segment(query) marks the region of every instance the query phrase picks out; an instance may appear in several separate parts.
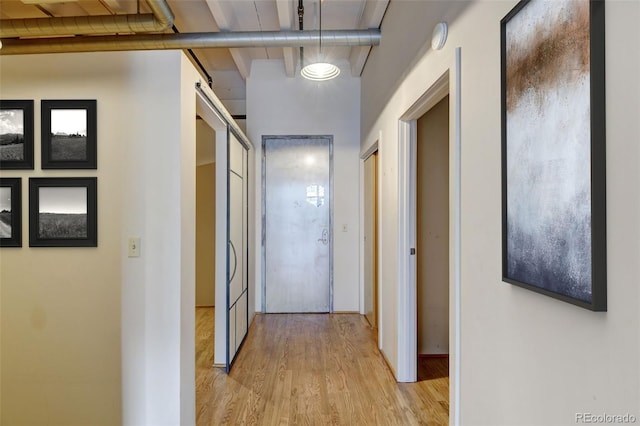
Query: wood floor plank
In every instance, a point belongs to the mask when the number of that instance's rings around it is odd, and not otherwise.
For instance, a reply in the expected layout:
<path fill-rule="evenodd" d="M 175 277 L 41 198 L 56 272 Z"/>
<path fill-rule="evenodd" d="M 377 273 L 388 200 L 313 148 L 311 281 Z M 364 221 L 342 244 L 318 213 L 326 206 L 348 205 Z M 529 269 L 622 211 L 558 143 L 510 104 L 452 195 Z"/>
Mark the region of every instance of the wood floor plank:
<path fill-rule="evenodd" d="M 213 367 L 214 308 L 196 308 L 196 413 L 198 426 L 226 425 L 448 425 L 449 399 L 448 358 L 420 358 L 419 363 L 419 382 L 398 384 L 376 346 L 375 337 L 364 317 L 356 314 L 285 314 L 257 315 L 230 374 L 226 376 L 224 369 Z"/>

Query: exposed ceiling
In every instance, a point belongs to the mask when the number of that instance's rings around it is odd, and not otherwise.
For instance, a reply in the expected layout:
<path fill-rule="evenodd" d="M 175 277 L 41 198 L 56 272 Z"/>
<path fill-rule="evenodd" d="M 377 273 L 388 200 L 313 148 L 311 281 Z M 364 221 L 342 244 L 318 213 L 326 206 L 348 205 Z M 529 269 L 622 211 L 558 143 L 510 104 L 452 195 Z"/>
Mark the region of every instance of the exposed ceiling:
<path fill-rule="evenodd" d="M 164 32 L 197 33 L 207 33 L 249 31 L 299 31 L 298 10 L 299 0 L 166 0 L 174 16 L 173 28 Z M 205 73 L 212 77 L 214 90 L 232 115 L 245 115 L 246 80 L 251 68 L 251 62 L 256 59 L 271 59 L 282 60 L 287 75 L 291 77 L 300 70 L 299 49 L 295 47 L 252 47 L 248 48 L 200 48 L 192 50 L 192 60 L 199 62 Z M 151 9 L 145 0 L 0 0 L 0 20 L 35 18 L 82 17 L 88 16 L 149 14 Z M 353 30 L 379 28 L 390 0 L 322 0 L 321 10 L 322 30 Z M 360 75 L 370 51 L 370 46 L 325 46 L 322 54 L 337 60 L 345 59 L 350 61 L 352 75 Z M 318 0 L 303 0 L 304 11 L 303 30 L 318 30 L 320 20 Z M 305 47 L 305 59 L 313 58 L 319 50 L 315 47 Z"/>

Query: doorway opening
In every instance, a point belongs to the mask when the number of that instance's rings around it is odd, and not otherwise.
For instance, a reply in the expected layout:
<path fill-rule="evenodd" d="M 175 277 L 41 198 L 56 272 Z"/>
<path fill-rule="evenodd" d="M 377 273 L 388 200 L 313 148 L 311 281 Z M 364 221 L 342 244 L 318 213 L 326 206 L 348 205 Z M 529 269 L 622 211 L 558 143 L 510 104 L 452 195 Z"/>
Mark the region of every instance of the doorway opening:
<path fill-rule="evenodd" d="M 448 388 L 449 330 L 449 271 L 450 267 L 449 250 L 449 219 L 450 215 L 449 196 L 449 96 L 447 95 L 416 121 L 416 255 L 417 272 L 416 276 L 417 292 L 417 345 L 418 365 L 417 380 L 441 380 Z"/>
<path fill-rule="evenodd" d="M 216 132 L 199 114 L 196 118 L 196 246 L 196 293 L 195 297 L 196 309 L 196 377 L 204 370 L 211 368 L 214 364 L 215 308 L 216 304 L 215 297 L 216 273 L 215 269 L 216 213 L 216 193 L 215 189 L 216 175 L 216 159 L 215 154 Z"/>
<path fill-rule="evenodd" d="M 252 145 L 210 90 L 199 82 L 196 86 L 196 125 L 195 134 L 200 143 L 196 145 L 197 171 L 195 192 L 197 192 L 197 235 L 203 234 L 196 251 L 196 256 L 201 255 L 197 266 L 196 305 L 207 306 L 210 311 L 208 315 L 213 317 L 213 325 L 205 328 L 206 340 L 211 340 L 209 351 L 213 352 L 212 367 L 225 367 L 228 372 L 247 334 L 254 312 L 250 303 L 251 293 L 248 286 L 250 241 L 249 228 L 249 177 L 248 173 L 249 155 Z"/>
<path fill-rule="evenodd" d="M 364 248 L 363 252 L 364 274 L 364 315 L 372 329 L 376 342 L 379 342 L 378 327 L 379 312 L 378 296 L 379 292 L 378 287 L 378 212 L 378 153 L 377 150 L 364 159 L 364 206 L 363 210 L 364 214 L 364 223 L 363 238 Z"/>
<path fill-rule="evenodd" d="M 398 357 L 397 378 L 399 382 L 415 382 L 418 378 L 418 360 L 417 263 L 416 258 L 417 234 L 416 229 L 417 213 L 417 135 L 418 119 L 448 95 L 449 99 L 448 115 L 449 119 L 448 145 L 449 187 L 447 204 L 449 209 L 449 231 L 448 236 L 449 248 L 448 265 L 449 343 L 449 413 L 452 424 L 460 424 L 460 383 L 461 289 L 461 240 L 460 236 L 461 222 L 461 48 L 456 48 L 443 58 L 439 65 L 435 66 L 425 78 L 424 93 L 407 110 L 401 117 L 399 123 L 398 154 L 398 224 L 399 228 L 398 249 L 398 329 Z"/>

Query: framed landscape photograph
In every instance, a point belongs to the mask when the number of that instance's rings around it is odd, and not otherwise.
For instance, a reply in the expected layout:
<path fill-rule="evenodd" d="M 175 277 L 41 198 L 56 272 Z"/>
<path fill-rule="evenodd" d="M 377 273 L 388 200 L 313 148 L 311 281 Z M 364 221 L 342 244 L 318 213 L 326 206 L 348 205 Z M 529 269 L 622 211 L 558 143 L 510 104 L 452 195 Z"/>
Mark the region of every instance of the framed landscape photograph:
<path fill-rule="evenodd" d="M 32 247 L 97 247 L 97 177 L 88 178 L 29 178 L 29 228 L 30 232 L 28 244 Z"/>
<path fill-rule="evenodd" d="M 21 192 L 21 178 L 0 178 L 0 247 L 22 247 L 22 232 L 21 209 L 22 205 Z"/>
<path fill-rule="evenodd" d="M 0 169 L 34 169 L 34 156 L 33 152 L 34 136 L 34 104 L 33 100 L 0 100 Z"/>
<path fill-rule="evenodd" d="M 41 156 L 43 169 L 97 169 L 97 113 L 95 100 L 42 100 L 41 105 L 42 126 L 41 131 Z"/>
<path fill-rule="evenodd" d="M 606 270 L 605 109 L 604 0 L 523 0 L 501 20 L 502 211 L 502 269 L 503 281 L 595 311 L 607 311 Z"/>

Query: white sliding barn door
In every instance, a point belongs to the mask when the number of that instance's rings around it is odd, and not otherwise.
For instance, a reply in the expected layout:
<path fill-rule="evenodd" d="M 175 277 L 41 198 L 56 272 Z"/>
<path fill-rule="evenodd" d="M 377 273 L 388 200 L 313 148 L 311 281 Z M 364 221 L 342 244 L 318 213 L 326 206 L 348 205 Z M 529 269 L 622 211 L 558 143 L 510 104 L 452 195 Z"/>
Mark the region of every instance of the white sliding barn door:
<path fill-rule="evenodd" d="M 247 176 L 248 152 L 245 146 L 237 139 L 233 133 L 229 131 L 229 141 L 228 198 L 228 276 L 227 309 L 228 315 L 227 328 L 227 370 L 228 372 L 242 343 L 248 331 L 248 261 L 247 257 L 248 237 L 248 180 Z"/>

